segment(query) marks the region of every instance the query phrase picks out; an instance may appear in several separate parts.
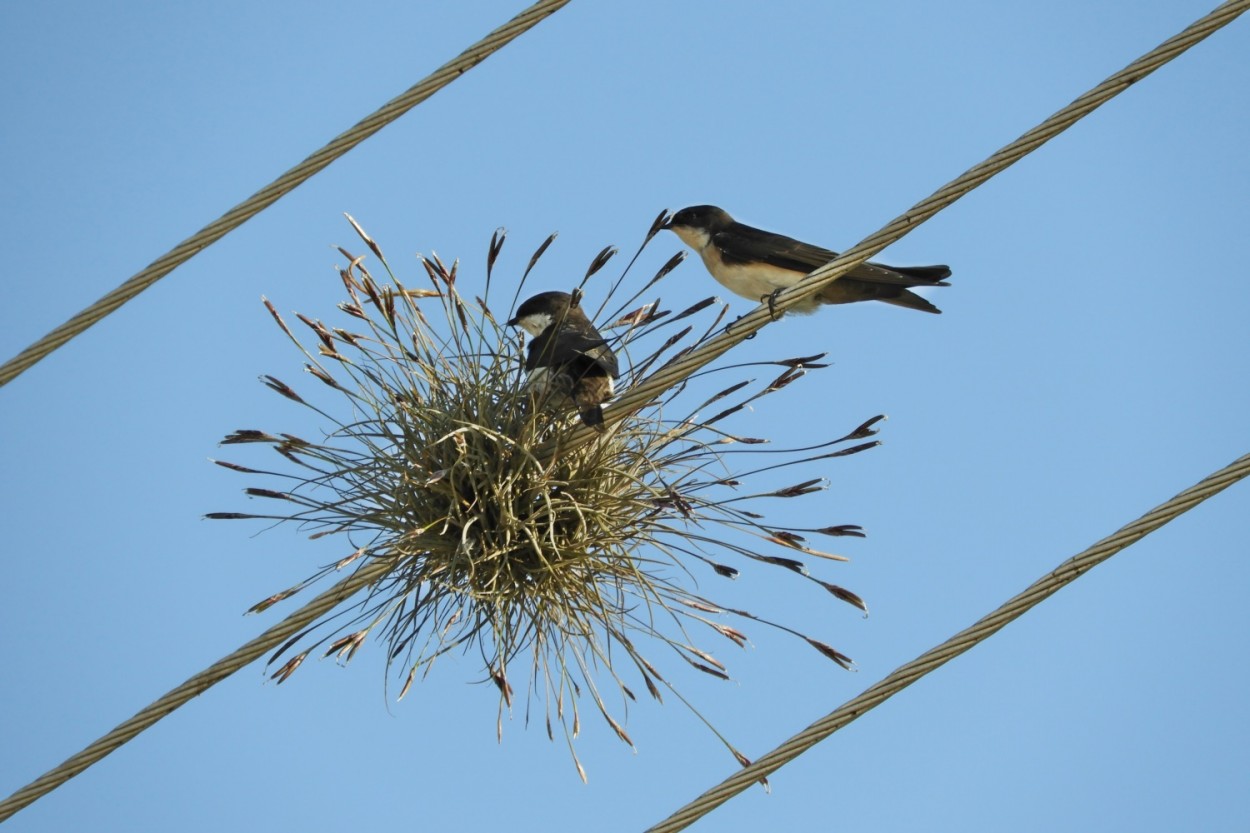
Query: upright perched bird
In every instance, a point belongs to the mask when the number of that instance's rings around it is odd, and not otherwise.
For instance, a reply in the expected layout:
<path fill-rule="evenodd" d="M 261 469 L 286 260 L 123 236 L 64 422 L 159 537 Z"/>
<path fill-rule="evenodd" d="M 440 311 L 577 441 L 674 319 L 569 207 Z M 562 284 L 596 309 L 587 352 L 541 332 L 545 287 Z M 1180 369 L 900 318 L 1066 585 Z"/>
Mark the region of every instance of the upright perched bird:
<path fill-rule="evenodd" d="M 620 376 L 616 356 L 572 296 L 566 292 L 550 291 L 533 296 L 522 303 L 508 325 L 520 327 L 535 337 L 527 347 L 526 369 L 529 374 L 527 386 L 560 400 L 573 400 L 585 425 L 603 431 L 602 404 L 614 395 L 614 379 Z"/>
<path fill-rule="evenodd" d="M 679 210 L 664 227 L 671 230 L 700 255 L 706 267 L 715 279 L 732 292 L 755 301 L 761 301 L 778 291 L 794 285 L 807 274 L 837 257 L 835 252 L 737 222 L 725 211 L 715 206 L 699 205 Z M 909 289 L 922 286 L 948 286 L 943 280 L 952 274 L 948 266 L 895 267 L 871 262 L 864 262 L 790 310 L 809 314 L 821 305 L 873 300 L 933 313 L 941 313 L 938 308 Z"/>

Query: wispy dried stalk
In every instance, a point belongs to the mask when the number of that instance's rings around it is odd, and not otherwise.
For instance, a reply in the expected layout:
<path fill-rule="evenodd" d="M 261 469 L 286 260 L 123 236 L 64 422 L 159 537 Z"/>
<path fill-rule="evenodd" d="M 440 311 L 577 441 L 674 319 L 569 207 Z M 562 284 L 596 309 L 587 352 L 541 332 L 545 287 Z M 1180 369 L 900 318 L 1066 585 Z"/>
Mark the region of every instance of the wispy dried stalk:
<path fill-rule="evenodd" d="M 683 385 L 589 443 L 562 450 L 557 445 L 577 418 L 532 402 L 520 383 L 522 342 L 489 307 L 491 280 L 505 239 L 501 231 L 491 238 L 483 294 L 469 302 L 457 289 L 458 265 L 421 257 L 429 288 L 409 288 L 395 276 L 377 244 L 352 220 L 352 225 L 386 271 L 386 283 L 374 278 L 361 258 L 341 249 L 349 329 L 296 315 L 313 336 L 305 345 L 266 299 L 267 310 L 307 358 L 306 372 L 345 398 L 347 408 L 320 408 L 277 377 L 261 377 L 267 387 L 329 419 L 335 428 L 318 441 L 254 430 L 235 430 L 222 444 L 267 444 L 290 464 L 278 473 L 216 460 L 229 470 L 276 479 L 283 488 L 248 488 L 246 495 L 273 501 L 273 513 L 213 512 L 212 518 L 294 521 L 317 537 L 339 535 L 349 542 L 343 558 L 251 608 L 261 612 L 332 572 L 381 558 L 393 566 L 360 602 L 294 637 L 270 659 L 274 679 L 284 681 L 313 651 L 350 661 L 373 631 L 386 643 L 388 667 L 397 670 L 401 696 L 447 651 L 476 651 L 500 695 L 499 726 L 514 697 L 513 668 L 527 666 L 529 702 L 542 702 L 548 735 L 559 725 L 572 750 L 586 696 L 620 739 L 633 744 L 601 690 L 605 680 L 631 700 L 635 678 L 659 701 L 666 689 L 690 705 L 643 652 L 663 646 L 701 673 L 728 679 L 726 665 L 698 639 L 709 632 L 742 647 L 748 639 L 733 619 L 772 626 L 798 637 L 844 668 L 852 662 L 837 649 L 782 624 L 719 604 L 693 589 L 698 569 L 736 578 L 738 558 L 776 566 L 867 612 L 857 594 L 809 574 L 807 560 L 845 560 L 809 547 L 808 536 L 863 536 L 854 524 L 780 530 L 748 505 L 810 494 L 823 488 L 820 478 L 803 478 L 789 487 L 750 491 L 752 476 L 851 454 L 874 446 L 875 417 L 841 437 L 796 449 L 760 449 L 763 440 L 729 434 L 720 424 L 753 401 L 780 391 L 820 365 L 821 354 L 739 366 L 779 366 L 779 374 L 761 387 L 740 381 L 699 399 Z M 727 309 L 710 298 L 674 315 L 660 309 L 659 301 L 638 302 L 681 261 L 676 256 L 617 309 L 602 328 L 625 361 L 625 385 L 697 345 L 722 326 Z M 739 453 L 768 454 L 768 462 L 736 473 L 729 460 L 756 459 Z M 605 267 L 616 251 L 607 248 L 595 258 L 581 284 Z M 558 453 L 539 459 L 531 450 L 554 438 Z M 624 284 L 629 265 L 603 299 L 602 313 Z M 528 262 L 523 282 L 554 238 L 548 238 Z M 661 213 L 643 241 L 640 254 L 666 216 Z M 716 733 L 741 763 L 748 760 Z"/>

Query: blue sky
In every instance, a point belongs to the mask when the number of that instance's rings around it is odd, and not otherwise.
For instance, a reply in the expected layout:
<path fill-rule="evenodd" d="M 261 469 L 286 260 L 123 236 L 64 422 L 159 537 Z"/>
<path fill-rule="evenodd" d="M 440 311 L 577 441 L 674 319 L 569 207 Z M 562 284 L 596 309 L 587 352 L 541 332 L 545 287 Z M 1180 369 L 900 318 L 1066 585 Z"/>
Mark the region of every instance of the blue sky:
<path fill-rule="evenodd" d="M 565 289 L 605 244 L 632 248 L 658 210 L 710 201 L 754 224 L 843 250 L 1205 12 L 1208 2 L 1108 2 L 1039 4 L 574 3 L 1 391 L 6 668 L 0 679 L 0 793 L 8 795 L 281 616 L 242 617 L 248 606 L 343 553 L 291 530 L 201 521 L 205 511 L 249 509 L 241 478 L 210 465 L 218 438 L 239 427 L 314 434 L 322 425 L 255 381 L 265 372 L 302 385 L 301 362 L 258 301 L 331 319 L 340 298 L 334 244 L 360 249 L 341 212 L 360 219 L 405 276 L 419 275 L 415 251 L 461 259 L 464 283 L 480 280 L 491 231 L 510 230 L 499 279 L 519 275 L 530 252 L 552 230 L 561 234 L 531 281 Z M 1247 22 L 1237 21 L 891 247 L 883 262 L 951 264 L 952 287 L 930 293 L 942 317 L 866 303 L 779 322 L 730 355 L 737 361 L 827 351 L 834 365 L 737 418 L 742 434 L 824 436 L 885 412 L 884 447 L 823 468 L 831 488 L 777 516 L 864 525 L 870 537 L 839 547 L 853 561 L 817 569 L 869 601 L 868 620 L 764 571 L 749 571 L 730 591 L 759 612 L 780 612 L 859 661 L 856 674 L 834 668 L 805 647 L 756 628 L 751 649 L 721 648 L 735 680 L 688 679 L 684 689 L 748 755 L 758 755 L 1011 596 L 1053 566 L 1250 449 L 1249 283 L 1244 252 L 1250 182 Z M 773 793 L 746 792 L 694 829 L 1243 830 L 1250 821 L 1250 725 L 1244 710 L 1250 492 L 1240 484 L 1152 536 L 773 776 Z M 8 259 L 0 354 L 11 356 L 523 7 L 521 2 L 468 3 L 4 4 L 1 247 Z M 372 645 L 347 668 L 313 662 L 280 688 L 249 667 L 10 821 L 13 831 L 428 828 L 637 830 L 658 821 L 733 770 L 715 742 L 680 706 L 640 703 L 629 714 L 637 755 L 588 719 L 579 748 L 591 781 L 579 782 L 564 750 L 516 716 L 495 743 L 495 694 L 469 658 L 445 663 L 399 705 L 384 698 L 382 652 Z M 693 259 L 667 280 L 665 305 L 694 301 L 718 289 Z M 666 234 L 646 254 L 652 269 L 680 247 Z"/>

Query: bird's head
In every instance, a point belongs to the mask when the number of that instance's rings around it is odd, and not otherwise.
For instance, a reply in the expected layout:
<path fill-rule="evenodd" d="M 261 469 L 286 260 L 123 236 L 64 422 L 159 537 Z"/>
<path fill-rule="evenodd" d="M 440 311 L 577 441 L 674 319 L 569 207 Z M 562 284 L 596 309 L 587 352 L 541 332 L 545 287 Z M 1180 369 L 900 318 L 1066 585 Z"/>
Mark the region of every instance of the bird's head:
<path fill-rule="evenodd" d="M 700 205 L 684 208 L 675 213 L 671 219 L 662 227 L 672 231 L 688 245 L 697 250 L 707 245 L 713 235 L 728 228 L 735 221 L 728 213 L 719 207 L 710 205 Z"/>
<path fill-rule="evenodd" d="M 506 325 L 519 327 L 534 336 L 540 335 L 554 323 L 567 319 L 571 310 L 577 308 L 572 306 L 572 296 L 568 293 L 557 291 L 549 291 L 533 296 L 522 303 L 517 310 L 516 314 Z"/>

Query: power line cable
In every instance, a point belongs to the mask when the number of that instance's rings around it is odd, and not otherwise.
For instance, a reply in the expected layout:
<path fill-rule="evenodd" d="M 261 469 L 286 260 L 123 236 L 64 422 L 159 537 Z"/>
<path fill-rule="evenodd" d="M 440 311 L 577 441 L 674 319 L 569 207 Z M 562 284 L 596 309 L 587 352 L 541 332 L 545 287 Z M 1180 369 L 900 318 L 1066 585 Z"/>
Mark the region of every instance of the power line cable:
<path fill-rule="evenodd" d="M 685 828 L 719 806 L 927 674 L 991 636 L 1006 625 L 1091 569 L 1210 497 L 1250 474 L 1250 454 L 1247 454 L 1070 559 L 1036 581 L 1025 590 L 971 626 L 899 668 L 877 683 L 686 805 L 658 824 L 648 829 L 645 833 L 671 833 Z"/>
<path fill-rule="evenodd" d="M 1156 49 L 1136 61 L 977 166 L 973 168 L 883 228 L 777 297 L 774 307 L 782 312 L 898 239 L 909 230 L 1055 136 L 1106 101 L 1228 23 L 1250 7 L 1250 0 L 1230 0 Z M 332 599 L 325 607 L 319 607 L 313 618 L 383 576 L 390 566 L 384 559 L 370 563 L 205 672 L 192 678 L 84 750 L 0 803 L 1 821 L 91 765 L 173 710 L 281 642 L 312 619 L 302 618 L 316 605 Z M 630 389 L 612 411 L 620 418 L 683 379 L 774 319 L 764 304 L 719 336 Z M 763 764 L 776 762 L 767 755 L 726 782 L 736 788 L 693 803 L 669 819 L 679 827 L 658 826 L 652 830 L 680 829 L 761 776 Z M 1218 491 L 1248 473 L 1242 470 L 1210 493 Z M 1250 455 L 1234 463 L 1250 471 Z M 538 3 L 528 11 L 544 6 L 558 7 L 565 3 Z M 692 816 L 687 808 L 706 805 L 702 812 Z M 1068 582 L 1093 564 L 1073 573 Z"/>
<path fill-rule="evenodd" d="M 190 678 L 73 756 L 0 802 L 0 818 L 1 822 L 102 759 L 184 704 L 276 647 L 351 596 L 385 576 L 395 566 L 388 558 L 367 561 L 350 576 L 331 587 L 286 618 L 208 668 Z"/>
<path fill-rule="evenodd" d="M 770 304 L 763 304 L 733 323 L 728 329 L 624 392 L 604 414 L 609 425 L 632 413 L 780 317 L 780 313 L 801 302 L 899 239 L 944 208 L 1032 152 L 1140 80 L 1228 24 L 1250 8 L 1250 0 L 1229 0 L 1167 41 L 1136 60 L 977 165 L 956 178 L 870 236 L 775 297 Z M 596 433 L 582 425 L 568 437 L 559 441 L 565 449 L 594 437 Z M 552 453 L 553 446 L 535 450 L 540 456 Z"/>
<path fill-rule="evenodd" d="M 540 0 L 468 48 L 459 55 L 343 133 L 244 201 L 176 246 L 119 286 L 0 366 L 0 388 L 67 342 L 104 318 L 182 264 L 263 210 L 388 124 L 427 99 L 526 31 L 567 4 L 571 0 Z"/>

